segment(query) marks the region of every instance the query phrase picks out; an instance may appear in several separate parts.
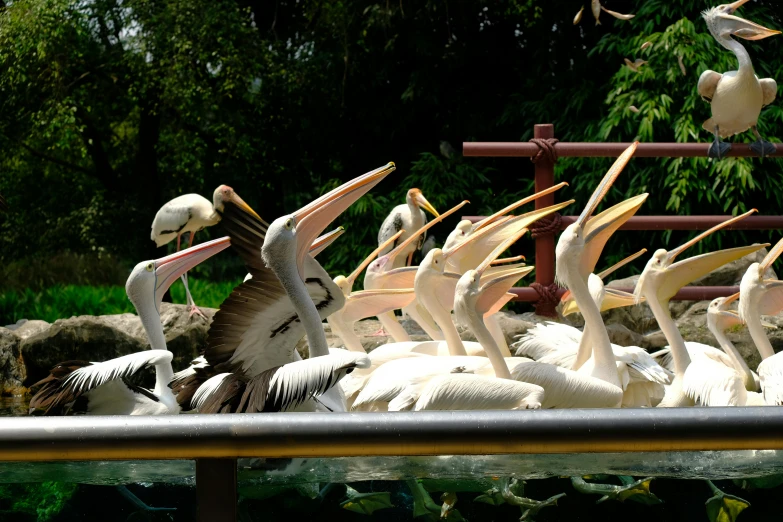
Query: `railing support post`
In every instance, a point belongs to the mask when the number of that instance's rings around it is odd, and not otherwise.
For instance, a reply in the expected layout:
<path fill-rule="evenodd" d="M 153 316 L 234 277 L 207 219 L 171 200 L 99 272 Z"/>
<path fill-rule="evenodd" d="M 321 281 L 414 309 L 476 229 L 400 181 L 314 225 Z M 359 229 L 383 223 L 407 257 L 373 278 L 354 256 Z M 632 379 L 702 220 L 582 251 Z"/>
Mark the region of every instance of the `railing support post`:
<path fill-rule="evenodd" d="M 545 287 L 554 284 L 555 266 L 555 234 L 545 234 L 536 238 L 535 245 L 536 283 Z M 554 164 L 547 155 L 542 155 L 535 164 L 535 193 L 554 186 Z M 555 137 L 553 124 L 536 124 L 534 128 L 534 139 L 551 139 Z M 557 316 L 554 304 L 541 299 L 535 304 L 536 314 L 544 316 L 553 317 Z M 555 197 L 553 193 L 535 200 L 535 209 L 541 209 L 555 204 Z"/>
<path fill-rule="evenodd" d="M 214 459 L 196 459 L 197 516 L 197 522 L 237 522 L 237 460 L 230 458 L 216 458 Z"/>

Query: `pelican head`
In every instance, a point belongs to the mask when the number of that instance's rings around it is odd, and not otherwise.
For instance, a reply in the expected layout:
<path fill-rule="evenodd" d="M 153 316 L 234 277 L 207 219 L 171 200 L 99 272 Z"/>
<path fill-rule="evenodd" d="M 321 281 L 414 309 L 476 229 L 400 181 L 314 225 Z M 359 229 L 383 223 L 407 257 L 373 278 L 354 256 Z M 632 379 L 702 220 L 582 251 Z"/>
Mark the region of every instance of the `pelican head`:
<path fill-rule="evenodd" d="M 454 229 L 448 236 L 443 247 L 447 249 L 452 248 L 461 242 L 472 232 L 473 224 L 470 220 L 461 220 Z"/>
<path fill-rule="evenodd" d="M 725 221 L 700 234 L 678 247 L 670 251 L 663 249 L 656 250 L 643 271 L 634 290 L 635 303 L 640 303 L 643 296 L 647 299 L 656 299 L 660 302 L 667 302 L 685 285 L 705 275 L 726 263 L 763 248 L 764 245 L 756 245 L 727 249 L 703 254 L 675 263 L 676 258 L 686 250 L 708 236 L 721 229 L 729 226 L 758 211 L 752 208 L 750 211 Z"/>
<path fill-rule="evenodd" d="M 599 237 L 607 236 L 603 232 L 608 229 L 616 229 L 622 222 L 623 216 L 625 221 L 633 214 L 628 214 L 629 209 L 624 206 L 626 202 L 621 203 L 622 207 L 617 205 L 601 213 L 601 223 L 596 226 L 588 227 L 588 220 L 607 193 L 636 150 L 639 142 L 634 142 L 619 156 L 595 190 L 587 204 L 575 222 L 568 226 L 561 235 L 556 246 L 556 281 L 563 286 L 567 286 L 566 278 L 571 274 L 582 274 L 583 270 L 580 266 L 586 245 Z M 637 206 L 635 198 L 631 199 L 636 208 L 641 205 L 641 200 Z M 582 275 L 586 279 L 592 268 Z"/>
<path fill-rule="evenodd" d="M 230 237 L 218 238 L 158 259 L 140 262 L 135 266 L 126 282 L 126 293 L 129 299 L 140 312 L 153 304 L 155 310 L 159 311 L 163 296 L 171 285 L 175 281 L 183 274 L 207 259 L 230 246 Z"/>
<path fill-rule="evenodd" d="M 737 312 L 729 309 L 732 303 L 739 299 L 740 295 L 738 292 L 730 296 L 717 298 L 711 301 L 707 310 L 707 320 L 708 328 L 712 331 L 722 332 L 731 327 L 742 323 Z"/>
<path fill-rule="evenodd" d="M 781 33 L 779 31 L 770 29 L 733 15 L 736 10 L 749 0 L 738 0 L 732 3 L 720 5 L 716 7 L 704 11 L 702 15 L 713 37 L 725 47 L 731 50 L 729 45 L 732 35 L 748 40 L 758 40 Z"/>
<path fill-rule="evenodd" d="M 309 253 L 311 244 L 326 227 L 347 208 L 389 174 L 395 170 L 394 162 L 356 178 L 346 183 L 313 201 L 292 214 L 280 217 L 271 223 L 266 233 L 261 253 L 264 261 L 276 274 L 284 285 L 288 279 L 287 275 L 293 263 L 303 284 L 304 280 L 304 260 Z"/>
<path fill-rule="evenodd" d="M 433 215 L 438 218 L 439 214 L 437 211 L 428 201 L 424 196 L 421 190 L 417 188 L 411 188 L 407 193 L 406 198 L 406 202 L 410 205 L 425 209 Z"/>
<path fill-rule="evenodd" d="M 769 280 L 765 280 L 764 276 L 767 271 L 783 252 L 783 239 L 781 239 L 769 252 L 760 263 L 757 262 L 750 265 L 743 276 L 740 285 L 740 301 L 738 309 L 739 316 L 743 323 L 747 323 L 747 318 L 756 315 L 754 310 L 754 305 L 758 303 L 767 289 Z"/>

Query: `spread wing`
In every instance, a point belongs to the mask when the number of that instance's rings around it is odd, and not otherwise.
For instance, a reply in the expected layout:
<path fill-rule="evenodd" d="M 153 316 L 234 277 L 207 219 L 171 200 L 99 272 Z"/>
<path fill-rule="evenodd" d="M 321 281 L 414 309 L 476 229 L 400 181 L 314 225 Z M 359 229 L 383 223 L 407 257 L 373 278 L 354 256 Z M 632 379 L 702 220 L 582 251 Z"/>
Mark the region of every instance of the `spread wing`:
<path fill-rule="evenodd" d="M 205 382 L 194 395 L 193 404 L 202 413 L 236 413 L 281 412 L 294 410 L 309 400 L 325 393 L 333 387 L 346 375 L 355 369 L 370 367 L 370 360 L 366 355 L 344 350 L 335 350 L 326 356 L 298 361 L 264 371 L 252 378 L 246 379 L 235 374 L 220 374 Z"/>
<path fill-rule="evenodd" d="M 46 414 L 53 410 L 58 411 L 64 409 L 66 404 L 71 404 L 81 396 L 113 380 L 129 378 L 146 368 L 161 364 L 170 366 L 173 354 L 167 350 L 146 350 L 98 363 L 85 363 L 80 367 L 73 369 L 77 362 L 62 363 L 53 370 L 51 375 L 39 383 L 43 386 L 32 400 L 30 404 L 31 410 L 43 410 Z M 62 377 L 57 378 L 55 373 L 65 371 L 70 366 L 72 370 Z"/>
<path fill-rule="evenodd" d="M 706 70 L 701 75 L 698 81 L 697 91 L 703 100 L 709 103 L 711 102 L 713 98 L 718 85 L 723 75 L 711 70 Z"/>
<path fill-rule="evenodd" d="M 766 78 L 759 80 L 762 90 L 763 98 L 762 105 L 766 106 L 772 103 L 776 99 L 777 91 L 777 85 L 775 80 L 770 78 Z"/>

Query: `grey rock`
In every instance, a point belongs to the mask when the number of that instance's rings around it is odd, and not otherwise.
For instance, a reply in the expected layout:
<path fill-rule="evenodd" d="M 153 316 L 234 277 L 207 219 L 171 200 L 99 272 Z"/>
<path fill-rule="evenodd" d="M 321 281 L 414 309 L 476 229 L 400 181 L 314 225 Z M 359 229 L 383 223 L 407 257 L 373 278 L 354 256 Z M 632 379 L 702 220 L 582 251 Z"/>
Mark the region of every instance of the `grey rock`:
<path fill-rule="evenodd" d="M 26 376 L 26 369 L 21 357 L 20 346 L 20 339 L 12 330 L 0 327 L 0 396 L 22 396 L 26 391 L 24 383 Z"/>
<path fill-rule="evenodd" d="M 50 323 L 42 320 L 24 320 L 17 323 L 16 328 L 13 333 L 23 340 L 29 337 L 47 329 L 50 327 Z"/>
<path fill-rule="evenodd" d="M 128 313 L 103 316 L 81 316 L 58 320 L 44 329 L 21 340 L 21 351 L 27 371 L 27 381 L 28 385 L 46 376 L 57 363 L 67 360 L 103 361 L 151 348 L 139 317 Z M 164 303 L 161 307 L 161 318 L 168 349 L 174 353 L 174 370 L 186 367 L 205 345 L 209 323 L 198 316 L 189 317 L 186 306 Z M 215 309 L 201 308 L 210 322 Z"/>

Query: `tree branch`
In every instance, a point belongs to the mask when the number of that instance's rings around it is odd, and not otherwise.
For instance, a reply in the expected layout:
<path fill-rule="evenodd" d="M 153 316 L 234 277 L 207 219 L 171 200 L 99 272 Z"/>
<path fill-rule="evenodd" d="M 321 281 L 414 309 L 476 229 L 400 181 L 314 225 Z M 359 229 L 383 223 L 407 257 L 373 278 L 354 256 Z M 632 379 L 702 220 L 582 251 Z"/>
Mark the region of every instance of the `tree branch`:
<path fill-rule="evenodd" d="M 49 155 L 34 149 L 22 141 L 17 141 L 23 148 L 32 154 L 32 155 L 58 165 L 76 171 L 90 175 L 94 175 L 95 173 L 85 168 Z"/>

